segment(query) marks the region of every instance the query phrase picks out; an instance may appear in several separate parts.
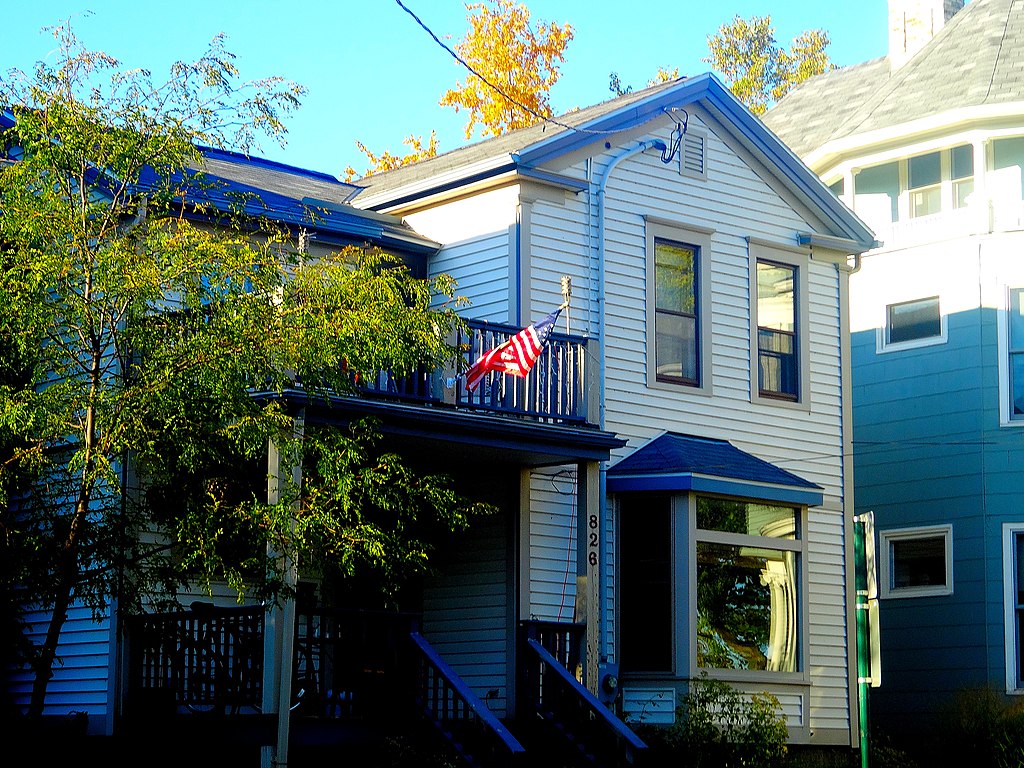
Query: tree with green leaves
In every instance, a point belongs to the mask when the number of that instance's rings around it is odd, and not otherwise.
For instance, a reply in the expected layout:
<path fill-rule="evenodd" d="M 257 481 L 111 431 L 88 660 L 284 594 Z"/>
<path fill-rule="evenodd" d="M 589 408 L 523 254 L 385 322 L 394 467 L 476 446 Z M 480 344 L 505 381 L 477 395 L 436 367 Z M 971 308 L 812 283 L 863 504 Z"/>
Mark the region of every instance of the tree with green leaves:
<path fill-rule="evenodd" d="M 806 30 L 795 38 L 789 50 L 780 47 L 776 39 L 770 16 L 754 16 L 747 20 L 737 15 L 731 23 L 723 24 L 716 34 L 708 37 L 710 55 L 703 60 L 723 75 L 729 88 L 755 114 L 763 114 L 771 104 L 782 98 L 788 91 L 808 78 L 832 69 L 826 50 L 830 42 L 828 33 L 823 30 Z"/>
<path fill-rule="evenodd" d="M 312 571 L 350 575 L 365 567 L 381 572 L 385 586 L 425 567 L 432 534 L 463 528 L 477 507 L 456 494 L 445 477 L 415 474 L 398 456 L 382 452 L 372 423 L 297 432 L 286 394 L 301 385 L 308 397 L 326 402 L 328 394 L 358 394 L 354 381 L 383 369 L 403 373 L 451 358 L 445 340 L 457 321 L 451 279 L 418 280 L 394 257 L 363 249 L 306 253 L 296 232 L 274 222 L 252 199 L 234 199 L 207 177 L 201 146 L 249 150 L 260 136 L 283 140 L 285 115 L 299 105 L 303 89 L 278 77 L 244 83 L 219 37 L 198 61 L 176 63 L 165 83 L 82 46 L 69 26 L 59 26 L 56 63 L 39 63 L 33 73 L 11 72 L 0 84 L 0 394 L 0 519 L 3 595 L 49 616 L 44 640 L 29 650 L 34 681 L 29 712 L 40 715 L 69 608 L 84 604 L 101 616 L 115 597 L 120 611 L 140 608 L 146 598 L 173 598 L 181 588 L 227 581 L 242 595 L 287 599 L 282 567 L 289 559 Z M 286 483 L 279 497 L 267 500 L 269 445 L 306 469 L 301 488 Z"/>

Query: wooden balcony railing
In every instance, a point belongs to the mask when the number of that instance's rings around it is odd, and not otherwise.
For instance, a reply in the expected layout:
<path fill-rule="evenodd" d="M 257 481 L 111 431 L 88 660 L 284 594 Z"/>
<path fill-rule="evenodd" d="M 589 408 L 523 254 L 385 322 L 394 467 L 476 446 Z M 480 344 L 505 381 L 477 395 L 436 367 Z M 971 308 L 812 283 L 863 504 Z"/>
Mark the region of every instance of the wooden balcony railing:
<path fill-rule="evenodd" d="M 522 764 L 526 749 L 519 742 L 419 633 L 413 632 L 411 638 L 418 653 L 418 672 L 417 700 L 425 717 L 437 728 L 456 752 L 471 765 L 506 766 Z"/>
<path fill-rule="evenodd" d="M 456 349 L 462 350 L 463 363 L 460 369 L 434 370 L 422 369 L 409 376 L 397 376 L 389 372 L 382 372 L 375 377 L 360 382 L 361 391 L 371 396 L 390 397 L 404 402 L 443 404 L 459 409 L 514 415 L 553 423 L 584 424 L 588 421 L 586 337 L 552 333 L 539 359 L 526 378 L 520 378 L 494 373 L 487 374 L 477 389 L 471 393 L 466 389 L 464 376 L 458 375 L 485 353 L 508 340 L 521 329 L 513 326 L 468 320 L 468 332 L 458 331 L 455 340 Z"/>
<path fill-rule="evenodd" d="M 133 715 L 148 711 L 154 714 L 197 713 L 223 714 L 258 713 L 262 702 L 264 608 L 260 606 L 216 608 L 207 603 L 194 603 L 190 611 L 132 616 L 127 619 L 129 644 L 127 708 Z"/>

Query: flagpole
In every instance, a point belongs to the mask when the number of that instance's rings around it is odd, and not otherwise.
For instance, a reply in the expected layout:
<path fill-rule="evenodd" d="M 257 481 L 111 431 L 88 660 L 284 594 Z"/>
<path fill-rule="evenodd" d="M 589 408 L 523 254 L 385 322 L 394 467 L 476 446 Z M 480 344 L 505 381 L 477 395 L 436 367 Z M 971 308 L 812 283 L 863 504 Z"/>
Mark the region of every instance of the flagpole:
<path fill-rule="evenodd" d="M 571 276 L 566 275 L 561 276 L 561 290 L 563 297 L 563 302 L 562 307 L 565 311 L 566 325 L 566 334 L 570 336 L 570 299 L 572 292 Z"/>

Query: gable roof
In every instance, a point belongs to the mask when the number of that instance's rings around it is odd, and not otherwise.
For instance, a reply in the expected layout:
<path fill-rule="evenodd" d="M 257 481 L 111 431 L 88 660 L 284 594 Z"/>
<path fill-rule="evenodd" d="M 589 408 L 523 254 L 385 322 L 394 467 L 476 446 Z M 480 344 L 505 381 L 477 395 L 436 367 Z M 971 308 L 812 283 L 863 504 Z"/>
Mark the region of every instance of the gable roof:
<path fill-rule="evenodd" d="M 765 114 L 763 121 L 802 157 L 830 142 L 963 108 L 1024 102 L 1024 0 L 970 0 L 907 64 L 892 72 L 887 58 L 877 59 L 809 79 L 789 93 Z"/>
<path fill-rule="evenodd" d="M 821 505 L 823 497 L 821 487 L 770 463 L 737 448 L 727 441 L 670 432 L 666 432 L 620 461 L 608 471 L 608 490 L 613 491 L 688 491 L 709 492 L 789 503 Z"/>
<path fill-rule="evenodd" d="M 769 131 L 713 74 L 708 74 L 667 82 L 490 139 L 397 169 L 369 176 L 356 182 L 365 189 L 352 202 L 363 209 L 384 210 L 427 197 L 503 176 L 546 179 L 580 191 L 587 188 L 586 181 L 554 175 L 543 166 L 557 158 L 582 149 L 615 140 L 615 136 L 663 117 L 668 110 L 699 104 L 729 134 L 765 164 L 807 206 L 832 229 L 827 235 L 841 239 L 850 250 L 865 250 L 874 244 L 873 234 L 850 210 L 846 208 L 788 147 Z"/>

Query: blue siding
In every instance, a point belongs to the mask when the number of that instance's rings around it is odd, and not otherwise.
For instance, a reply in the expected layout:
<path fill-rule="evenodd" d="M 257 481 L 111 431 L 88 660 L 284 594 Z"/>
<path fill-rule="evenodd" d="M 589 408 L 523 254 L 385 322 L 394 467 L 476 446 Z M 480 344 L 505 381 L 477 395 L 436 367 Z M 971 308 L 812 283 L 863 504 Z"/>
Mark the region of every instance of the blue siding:
<path fill-rule="evenodd" d="M 883 685 L 872 696 L 873 715 L 890 728 L 920 728 L 924 716 L 936 715 L 956 690 L 987 684 L 1001 690 L 1004 679 L 1001 529 L 1003 522 L 1024 520 L 1024 430 L 999 428 L 998 352 L 995 310 L 977 309 L 949 315 L 947 344 L 878 354 L 874 330 L 852 334 L 852 347 L 856 498 L 859 511 L 874 510 L 877 530 L 951 523 L 953 554 L 953 595 L 882 600 L 880 611 Z"/>

